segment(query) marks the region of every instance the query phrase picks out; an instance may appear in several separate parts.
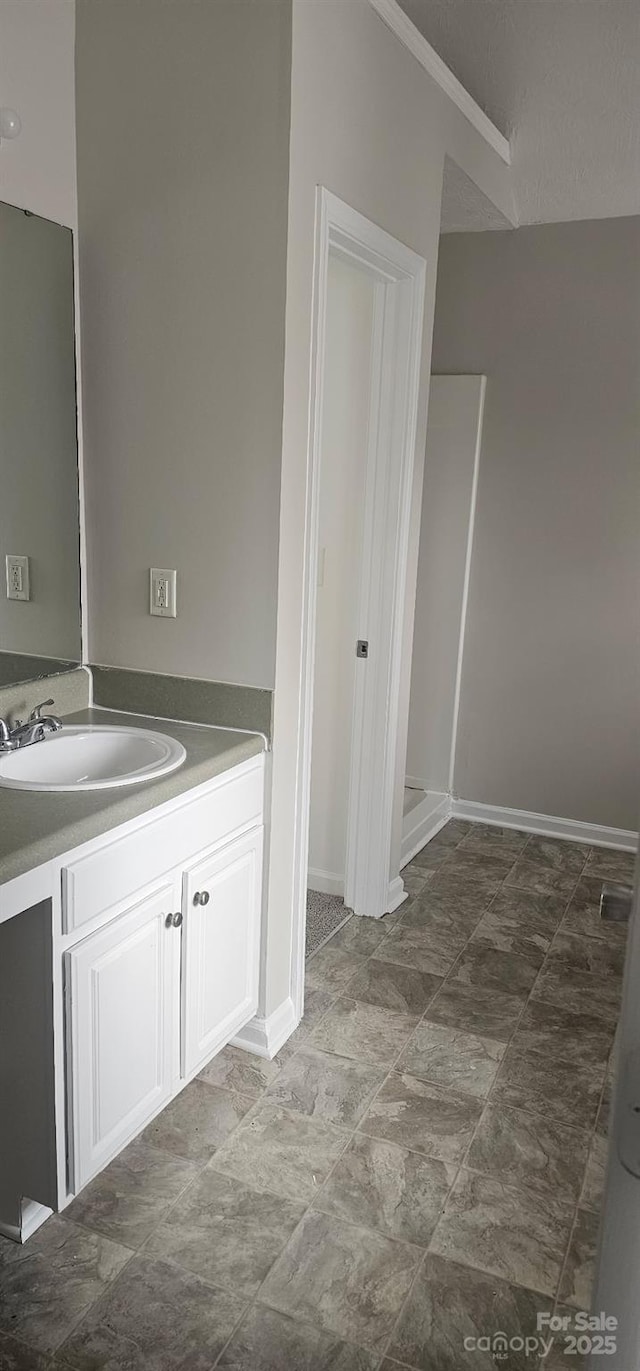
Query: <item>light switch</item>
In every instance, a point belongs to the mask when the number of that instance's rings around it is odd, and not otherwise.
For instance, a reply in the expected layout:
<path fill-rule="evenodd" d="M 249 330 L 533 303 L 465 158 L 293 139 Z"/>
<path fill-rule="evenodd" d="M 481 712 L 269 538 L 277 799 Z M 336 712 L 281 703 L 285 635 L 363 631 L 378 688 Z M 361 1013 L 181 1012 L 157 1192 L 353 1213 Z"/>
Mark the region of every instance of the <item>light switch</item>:
<path fill-rule="evenodd" d="M 6 554 L 6 592 L 8 600 L 25 601 L 30 600 L 30 589 L 29 560 L 28 556 L 19 556 Z"/>
<path fill-rule="evenodd" d="M 162 617 L 176 617 L 176 591 L 177 573 L 175 569 L 168 569 L 150 568 L 150 614 Z"/>

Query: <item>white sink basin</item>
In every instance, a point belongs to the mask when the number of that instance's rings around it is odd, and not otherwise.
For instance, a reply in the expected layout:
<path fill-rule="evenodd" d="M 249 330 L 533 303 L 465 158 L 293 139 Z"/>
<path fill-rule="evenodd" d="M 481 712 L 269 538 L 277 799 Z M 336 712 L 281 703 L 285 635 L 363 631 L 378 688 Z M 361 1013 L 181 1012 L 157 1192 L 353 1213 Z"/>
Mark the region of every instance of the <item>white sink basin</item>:
<path fill-rule="evenodd" d="M 31 791 L 85 791 L 131 785 L 160 777 L 180 767 L 187 754 L 181 743 L 164 734 L 131 727 L 93 725 L 65 726 L 59 731 L 47 736 L 44 740 L 8 753 L 0 753 L 0 786 Z"/>

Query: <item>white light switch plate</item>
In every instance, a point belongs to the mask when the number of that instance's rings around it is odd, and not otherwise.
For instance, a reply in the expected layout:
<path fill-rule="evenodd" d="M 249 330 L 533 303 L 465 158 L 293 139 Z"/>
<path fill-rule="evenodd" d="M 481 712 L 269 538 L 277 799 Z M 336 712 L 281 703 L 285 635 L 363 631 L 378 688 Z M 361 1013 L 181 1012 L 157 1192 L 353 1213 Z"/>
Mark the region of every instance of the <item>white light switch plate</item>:
<path fill-rule="evenodd" d="M 29 560 L 28 556 L 21 556 L 6 554 L 6 592 L 8 600 L 25 601 L 30 600 L 30 589 Z"/>
<path fill-rule="evenodd" d="M 177 573 L 175 569 L 168 569 L 150 568 L 150 614 L 162 617 L 176 617 L 176 591 Z"/>

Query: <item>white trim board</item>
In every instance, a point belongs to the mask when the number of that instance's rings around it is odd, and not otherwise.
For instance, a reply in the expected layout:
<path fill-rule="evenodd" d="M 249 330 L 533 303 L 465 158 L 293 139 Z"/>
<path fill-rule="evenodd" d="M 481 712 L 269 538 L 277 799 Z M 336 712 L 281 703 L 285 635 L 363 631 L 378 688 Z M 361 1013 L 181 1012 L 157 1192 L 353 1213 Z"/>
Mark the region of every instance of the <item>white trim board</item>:
<path fill-rule="evenodd" d="M 405 776 L 405 788 L 409 788 L 428 793 L 429 789 L 429 784 L 427 779 L 410 776 Z"/>
<path fill-rule="evenodd" d="M 596 846 L 634 852 L 639 844 L 637 832 L 520 810 L 495 806 L 454 798 L 451 801 L 451 817 L 461 818 L 471 822 L 520 829 L 529 833 L 561 838 Z"/>
<path fill-rule="evenodd" d="M 447 793 L 428 792 L 423 800 L 405 816 L 401 849 L 401 869 L 409 863 L 412 859 L 435 835 L 446 823 L 451 815 L 451 798 Z"/>
<path fill-rule="evenodd" d="M 412 22 L 396 0 L 369 0 L 370 4 L 387 26 L 452 102 L 507 165 L 511 166 L 511 152 L 509 140 L 502 134 Z"/>
<path fill-rule="evenodd" d="M 308 889 L 323 894 L 344 897 L 344 876 L 321 869 L 309 868 L 307 885 Z"/>
<path fill-rule="evenodd" d="M 274 1057 L 298 1026 L 299 1021 L 292 998 L 288 998 L 267 1018 L 256 1016 L 231 1040 L 233 1045 L 259 1057 L 270 1060 Z"/>
<path fill-rule="evenodd" d="M 369 684 L 360 659 L 356 665 L 356 697 L 353 710 L 360 725 L 366 703 L 367 729 L 354 728 L 350 774 L 345 901 L 351 908 L 383 913 L 388 909 L 390 872 L 389 858 L 393 823 L 393 776 L 396 763 L 401 653 L 398 646 L 405 602 L 405 583 L 417 419 L 426 267 L 425 261 L 321 186 L 317 190 L 306 496 L 298 756 L 296 761 L 291 993 L 299 1019 L 302 1013 L 305 969 L 305 933 L 309 838 L 309 819 L 320 495 L 322 392 L 329 251 L 369 272 L 374 277 L 381 348 L 379 402 L 392 439 L 374 450 L 372 432 L 366 467 L 369 479 L 372 457 L 391 468 L 386 497 L 387 525 L 393 521 L 394 498 L 397 506 L 394 530 L 384 529 L 384 545 L 367 534 L 366 517 L 363 556 L 374 546 L 378 576 L 385 574 L 394 591 L 389 603 L 374 598 L 369 617 L 361 602 L 360 635 L 384 646 L 369 662 Z M 373 733 L 371 719 L 375 714 L 380 755 L 365 755 L 364 743 Z M 361 575 L 360 601 L 373 595 L 372 580 Z M 371 501 L 376 519 L 382 502 L 381 497 Z M 367 796 L 366 804 L 355 803 L 358 793 Z M 386 704 L 384 727 L 377 723 Z M 359 786 L 351 784 L 357 770 L 360 774 Z M 375 765 L 375 779 L 364 774 Z M 374 689 L 386 674 L 384 688 Z M 355 861 L 357 847 L 363 860 Z"/>

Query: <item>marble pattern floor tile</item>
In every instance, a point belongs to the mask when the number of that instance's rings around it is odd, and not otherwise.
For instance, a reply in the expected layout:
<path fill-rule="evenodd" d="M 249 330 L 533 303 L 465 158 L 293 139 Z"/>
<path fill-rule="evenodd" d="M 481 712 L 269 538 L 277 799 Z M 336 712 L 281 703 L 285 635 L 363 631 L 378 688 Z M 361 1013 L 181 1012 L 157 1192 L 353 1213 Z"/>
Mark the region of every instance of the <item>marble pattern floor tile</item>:
<path fill-rule="evenodd" d="M 392 961 L 383 960 L 386 942 L 355 976 L 346 988 L 345 994 L 358 1001 L 413 1015 L 422 1015 L 442 983 L 442 978 Z"/>
<path fill-rule="evenodd" d="M 329 943 L 321 948 L 309 958 L 306 970 L 306 982 L 309 987 L 314 987 L 338 995 L 362 966 L 366 959 L 349 949 L 336 949 Z"/>
<path fill-rule="evenodd" d="M 471 941 L 456 963 L 450 981 L 502 993 L 527 996 L 537 977 L 541 965 L 536 957 L 525 956 L 503 951 Z"/>
<path fill-rule="evenodd" d="M 560 1060 L 579 1062 L 588 1067 L 594 1063 L 601 1065 L 607 1063 L 613 1039 L 613 1031 L 610 1025 L 589 1013 L 578 1013 L 531 998 L 519 1022 L 512 1041 L 512 1047 L 525 1052 L 536 1052 Z"/>
<path fill-rule="evenodd" d="M 316 1212 L 310 1212 L 304 1218 L 262 1287 L 260 1301 L 280 1311 L 305 1320 L 380 1355 L 384 1350 L 411 1285 L 422 1250 Z"/>
<path fill-rule="evenodd" d="M 624 968 L 625 947 L 600 938 L 589 938 L 559 930 L 552 943 L 548 955 L 547 966 L 559 962 L 575 970 L 614 980 L 621 980 Z"/>
<path fill-rule="evenodd" d="M 443 858 L 459 846 L 470 830 L 470 826 L 466 821 L 456 820 L 451 820 L 443 826 L 427 844 L 413 857 L 410 865 L 412 869 L 433 870 Z"/>
<path fill-rule="evenodd" d="M 309 1202 L 346 1146 L 350 1135 L 327 1123 L 263 1102 L 241 1124 L 213 1158 L 212 1168 L 233 1176 L 256 1189 L 270 1191 L 290 1199 Z"/>
<path fill-rule="evenodd" d="M 600 1019 L 614 1030 L 619 1015 L 621 995 L 621 982 L 616 978 L 606 978 L 579 970 L 563 962 L 547 960 L 540 973 L 533 991 L 533 998 L 568 1009 L 572 1012 L 590 1014 Z"/>
<path fill-rule="evenodd" d="M 518 996 L 454 981 L 447 981 L 429 1006 L 424 1017 L 428 1021 L 440 1023 L 503 1042 L 507 1042 L 515 1029 L 526 1002 L 525 995 Z"/>
<path fill-rule="evenodd" d="M 530 892 L 502 889 L 494 899 L 473 932 L 472 944 L 480 943 L 504 952 L 517 953 L 542 962 L 560 922 L 565 906 L 564 900 L 551 896 L 542 896 Z"/>
<path fill-rule="evenodd" d="M 403 921 L 392 932 L 374 958 L 384 956 L 384 962 L 391 962 L 438 977 L 445 977 L 451 969 L 456 959 L 466 944 L 468 935 L 461 929 L 443 926 L 442 921 L 425 922 L 423 926 L 414 927 Z"/>
<path fill-rule="evenodd" d="M 142 1133 L 142 1140 L 173 1155 L 204 1165 L 252 1106 L 254 1100 L 210 1084 L 201 1079 L 194 1079 L 180 1093 Z"/>
<path fill-rule="evenodd" d="M 451 853 L 446 862 L 439 870 L 434 879 L 436 885 L 441 878 L 455 877 L 463 881 L 473 882 L 477 889 L 494 893 L 498 890 L 514 863 L 514 858 L 507 855 L 501 857 L 497 854 L 474 850 L 465 850 L 460 845 Z"/>
<path fill-rule="evenodd" d="M 461 852 L 471 850 L 514 860 L 524 848 L 529 838 L 529 834 L 521 830 L 494 825 L 473 824 L 459 846 Z"/>
<path fill-rule="evenodd" d="M 387 1068 L 368 1064 L 322 1051 L 310 1046 L 303 1046 L 285 1066 L 266 1095 L 268 1102 L 341 1127 L 353 1129 L 371 1103 L 386 1075 Z"/>
<path fill-rule="evenodd" d="M 495 1040 L 482 1038 L 444 1025 L 422 1022 L 417 1028 L 397 1064 L 396 1070 L 450 1089 L 460 1094 L 482 1099 L 486 1097 L 495 1079 L 499 1064 L 504 1052 L 504 1046 Z"/>
<path fill-rule="evenodd" d="M 465 1347 L 465 1339 L 480 1340 L 502 1329 L 509 1338 L 535 1336 L 537 1313 L 550 1308 L 550 1300 L 537 1293 L 435 1255 L 428 1254 L 419 1272 L 388 1349 L 390 1357 L 396 1359 L 394 1364 L 408 1365 L 421 1371 L 496 1371 L 496 1367 L 504 1365 L 507 1371 L 530 1371 L 532 1361 L 523 1351 L 513 1355 L 505 1362 L 496 1362 L 491 1351 Z"/>
<path fill-rule="evenodd" d="M 393 1072 L 387 1079 L 359 1127 L 359 1131 L 367 1135 L 394 1142 L 406 1148 L 437 1159 L 454 1166 L 462 1162 L 479 1118 L 482 1106 L 478 1101 L 413 1077 Z"/>
<path fill-rule="evenodd" d="M 527 859 L 525 855 L 517 860 L 505 881 L 505 887 L 526 890 L 543 895 L 558 895 L 568 901 L 576 885 L 579 873 L 548 867 Z"/>
<path fill-rule="evenodd" d="M 597 1214 L 601 1213 L 604 1194 L 605 1175 L 608 1152 L 608 1144 L 606 1139 L 597 1133 L 593 1137 L 589 1154 L 580 1201 L 580 1208 Z"/>
<path fill-rule="evenodd" d="M 323 1050 L 377 1065 L 391 1066 L 395 1060 L 419 1021 L 419 1016 L 401 1013 L 344 997 L 337 1000 L 311 1035 L 310 1043 Z"/>
<path fill-rule="evenodd" d="M 376 1371 L 377 1359 L 375 1354 L 306 1323 L 258 1304 L 249 1310 L 216 1365 L 216 1371 L 286 1371 L 352 1371 Z"/>
<path fill-rule="evenodd" d="M 92 1181 L 81 1192 L 65 1211 L 66 1217 L 91 1230 L 133 1249 L 138 1248 L 198 1173 L 199 1167 L 182 1159 L 165 1154 L 138 1138 L 121 1153 Z"/>
<path fill-rule="evenodd" d="M 427 1246 L 456 1176 L 456 1168 L 442 1161 L 422 1156 L 391 1143 L 356 1134 L 314 1202 L 314 1208 L 347 1221 L 423 1247 Z"/>
<path fill-rule="evenodd" d="M 357 955 L 366 957 L 371 955 L 379 944 L 388 936 L 389 928 L 384 919 L 377 919 L 353 915 L 349 920 L 331 939 L 331 947 L 340 951 L 352 952 Z"/>
<path fill-rule="evenodd" d="M 524 855 L 525 859 L 539 865 L 579 876 L 583 871 L 591 850 L 588 846 L 563 839 L 533 834 L 528 839 Z"/>
<path fill-rule="evenodd" d="M 592 848 L 589 854 L 584 872 L 585 877 L 596 876 L 602 880 L 610 880 L 628 885 L 633 885 L 635 870 L 636 854 L 632 853 L 603 848 Z"/>
<path fill-rule="evenodd" d="M 468 1169 L 507 1183 L 523 1186 L 553 1200 L 556 1195 L 562 1200 L 571 1197 L 577 1202 L 586 1168 L 590 1137 L 589 1132 L 571 1129 L 537 1115 L 489 1104 L 479 1124 L 465 1162 Z"/>
<path fill-rule="evenodd" d="M 568 1305 L 580 1309 L 590 1309 L 594 1275 L 599 1223 L 598 1213 L 578 1209 L 559 1292 L 559 1298 Z"/>
<path fill-rule="evenodd" d="M 281 1068 L 277 1059 L 269 1060 L 258 1057 L 232 1045 L 228 1045 L 215 1056 L 199 1074 L 198 1079 L 211 1085 L 218 1086 L 240 1094 L 246 1098 L 258 1098 L 277 1077 Z M 328 996 L 327 1008 L 331 1000 Z"/>
<path fill-rule="evenodd" d="M 304 1010 L 303 1017 L 296 1031 L 279 1052 L 274 1060 L 281 1065 L 291 1054 L 292 1039 L 296 1039 L 296 1045 L 310 1034 L 313 1029 L 321 1020 L 336 998 L 336 993 L 307 983 L 305 987 L 304 998 Z"/>
<path fill-rule="evenodd" d="M 413 864 L 416 870 L 426 873 L 431 877 L 448 858 L 458 845 L 437 840 L 440 835 L 436 835 L 413 859 Z"/>
<path fill-rule="evenodd" d="M 218 1354 L 225 1371 L 365 1371 L 420 1371 L 496 1371 L 490 1351 L 465 1352 L 463 1336 L 532 1330 L 538 1308 L 549 1308 L 558 1285 L 567 1310 L 587 1304 L 602 1188 L 615 1030 L 626 930 L 598 919 L 602 881 L 629 879 L 629 855 L 452 820 L 402 872 L 411 898 L 381 921 L 352 917 L 307 964 L 305 1018 L 271 1063 L 228 1046 L 138 1139 L 79 1195 L 65 1215 L 51 1219 L 22 1249 L 0 1241 L 0 1371 L 43 1371 L 52 1352 L 68 1371 L 209 1371 Z M 500 1364 L 510 1371 L 530 1371 L 531 1361 L 516 1353 Z"/>
<path fill-rule="evenodd" d="M 267 1192 L 261 1192 L 223 1173 L 206 1169 L 151 1236 L 144 1250 L 146 1255 L 169 1260 L 216 1286 L 224 1287 L 246 1298 L 254 1295 L 305 1211 L 305 1202 L 295 1202 Z"/>
<path fill-rule="evenodd" d="M 116 1281 L 105 1299 L 93 1308 L 64 1345 L 62 1356 L 66 1364 L 76 1371 L 95 1371 L 99 1367 L 108 1367 L 110 1371 L 183 1371 L 186 1367 L 209 1368 L 227 1342 L 242 1311 L 243 1301 L 228 1291 L 218 1290 L 170 1263 L 137 1256 L 120 1279 Z"/>
<path fill-rule="evenodd" d="M 431 1243 L 431 1251 L 451 1260 L 463 1262 L 506 1280 L 551 1297 L 555 1296 L 574 1212 L 572 1201 L 555 1196 L 553 1206 L 547 1199 L 522 1186 L 507 1184 L 462 1168 L 447 1202 Z"/>
<path fill-rule="evenodd" d="M 87 1232 L 66 1218 L 55 1215 L 22 1246 L 4 1239 L 0 1248 L 0 1330 L 10 1333 L 40 1353 L 51 1353 L 57 1349 L 88 1308 L 108 1287 L 133 1256 L 130 1250 L 99 1235 Z"/>
<path fill-rule="evenodd" d="M 411 869 L 407 867 L 400 871 L 404 887 L 410 899 L 417 897 L 426 887 L 432 872 L 426 869 Z"/>
<path fill-rule="evenodd" d="M 478 882 L 471 876 L 468 866 L 462 868 L 446 863 L 434 873 L 428 890 L 439 897 L 448 897 L 455 900 L 473 901 L 477 909 L 479 917 L 489 906 L 497 891 L 496 882 Z"/>
<path fill-rule="evenodd" d="M 11 1336 L 0 1333 L 0 1371 L 48 1371 L 52 1364 L 48 1356 L 39 1354 L 25 1344 L 21 1343 Z"/>
<path fill-rule="evenodd" d="M 595 1131 L 597 1135 L 604 1138 L 608 1137 L 612 1103 L 613 1081 L 606 1078 L 604 1085 L 596 1119 Z"/>
<path fill-rule="evenodd" d="M 601 1096 L 605 1068 L 558 1060 L 533 1052 L 524 1052 L 509 1046 L 492 1091 L 492 1103 L 499 1103 L 539 1114 L 558 1123 L 580 1129 L 593 1127 Z"/>
<path fill-rule="evenodd" d="M 608 923 L 602 920 L 600 913 L 600 901 L 603 884 L 603 877 L 584 876 L 580 877 L 573 895 L 568 905 L 560 926 L 562 932 L 578 934 L 600 938 L 610 943 L 626 945 L 627 929 L 625 924 Z"/>
<path fill-rule="evenodd" d="M 427 930 L 436 937 L 438 932 L 453 938 L 455 946 L 464 945 L 463 940 L 470 936 L 480 921 L 487 906 L 487 899 L 472 889 L 458 885 L 454 893 L 430 886 L 407 904 L 401 923 L 401 927 Z"/>

